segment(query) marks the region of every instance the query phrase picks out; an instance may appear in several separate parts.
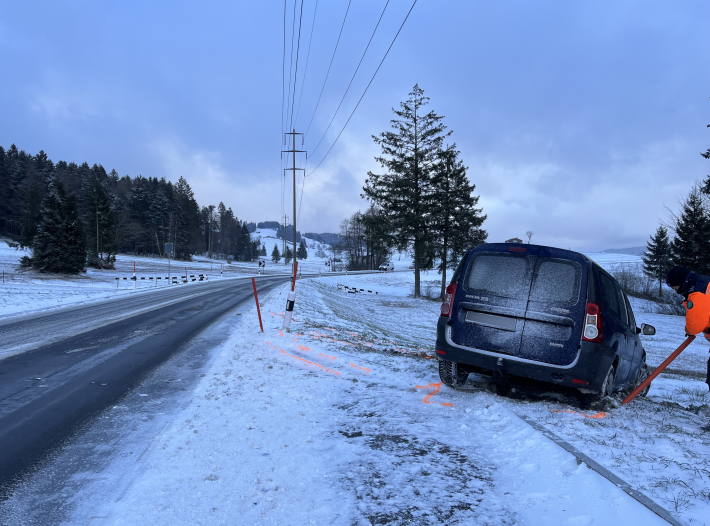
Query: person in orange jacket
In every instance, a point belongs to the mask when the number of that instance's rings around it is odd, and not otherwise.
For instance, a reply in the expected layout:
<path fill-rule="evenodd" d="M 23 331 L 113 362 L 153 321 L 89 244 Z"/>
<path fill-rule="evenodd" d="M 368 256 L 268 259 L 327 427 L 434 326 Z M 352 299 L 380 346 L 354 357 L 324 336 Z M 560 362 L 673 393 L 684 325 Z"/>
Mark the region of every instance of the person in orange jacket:
<path fill-rule="evenodd" d="M 685 331 L 687 335 L 696 335 L 702 332 L 705 338 L 710 342 L 710 277 L 693 272 L 684 267 L 676 266 L 669 270 L 666 277 L 666 283 L 678 293 L 684 296 L 685 300 L 683 304 L 686 310 L 686 322 Z M 706 382 L 710 390 L 710 357 L 707 364 Z"/>

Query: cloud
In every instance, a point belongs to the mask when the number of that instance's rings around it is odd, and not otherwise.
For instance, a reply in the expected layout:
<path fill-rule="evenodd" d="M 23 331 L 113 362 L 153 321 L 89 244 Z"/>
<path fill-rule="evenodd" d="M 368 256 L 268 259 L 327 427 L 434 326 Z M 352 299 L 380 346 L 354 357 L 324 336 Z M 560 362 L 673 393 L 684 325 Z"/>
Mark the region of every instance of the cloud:
<path fill-rule="evenodd" d="M 660 223 L 667 219 L 666 206 L 675 210 L 693 183 L 691 157 L 690 146 L 677 139 L 647 145 L 633 155 L 611 155 L 606 164 L 585 168 L 583 162 L 576 161 L 575 165 L 552 162 L 510 160 L 487 156 L 468 159 L 470 179 L 477 184 L 476 193 L 481 196 L 480 202 L 488 216 L 485 226 L 489 231 L 489 241 L 502 241 L 513 236 L 522 237 L 527 229 L 535 232 L 534 239 L 537 243 L 575 249 L 600 249 L 643 244 Z"/>

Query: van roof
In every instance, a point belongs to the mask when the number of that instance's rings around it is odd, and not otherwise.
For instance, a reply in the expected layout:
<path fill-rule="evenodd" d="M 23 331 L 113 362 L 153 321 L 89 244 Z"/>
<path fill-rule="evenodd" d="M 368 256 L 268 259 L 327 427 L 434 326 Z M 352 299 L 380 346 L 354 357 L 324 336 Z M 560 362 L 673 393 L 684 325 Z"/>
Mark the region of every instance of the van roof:
<path fill-rule="evenodd" d="M 502 252 L 525 253 L 538 256 L 565 259 L 576 261 L 583 263 L 594 263 L 588 257 L 580 253 L 569 250 L 559 248 L 533 244 L 521 243 L 484 243 L 472 249 L 469 253 L 474 252 Z"/>

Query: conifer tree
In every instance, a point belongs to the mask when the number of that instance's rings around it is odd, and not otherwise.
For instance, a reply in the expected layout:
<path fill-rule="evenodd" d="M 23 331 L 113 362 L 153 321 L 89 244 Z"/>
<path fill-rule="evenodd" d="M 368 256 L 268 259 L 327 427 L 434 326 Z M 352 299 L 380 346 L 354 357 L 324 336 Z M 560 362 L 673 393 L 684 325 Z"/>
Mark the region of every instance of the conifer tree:
<path fill-rule="evenodd" d="M 484 242 L 488 234 L 481 227 L 486 218 L 481 208 L 475 208 L 480 197 L 472 195 L 476 187 L 470 183 L 467 174 L 467 168 L 459 158 L 460 154 L 454 144 L 438 152 L 438 162 L 432 178 L 432 184 L 434 195 L 434 204 L 432 216 L 432 228 L 435 235 L 434 252 L 440 261 L 438 269 L 442 275 L 441 284 L 441 297 L 443 297 L 447 282 L 447 268 L 455 266 L 465 251 Z"/>
<path fill-rule="evenodd" d="M 260 256 L 265 257 L 267 254 L 265 245 L 262 245 L 260 250 L 259 253 Z"/>
<path fill-rule="evenodd" d="M 393 229 L 396 242 L 400 249 L 411 248 L 414 258 L 414 296 L 419 297 L 421 293 L 420 280 L 420 270 L 428 265 L 427 255 L 432 238 L 431 223 L 433 196 L 431 180 L 437 159 L 437 153 L 442 147 L 444 139 L 448 134 L 440 116 L 433 111 L 426 112 L 425 108 L 429 101 L 420 87 L 415 85 L 406 100 L 400 103 L 400 109 L 393 109 L 396 117 L 390 121 L 393 131 L 386 131 L 372 138 L 381 148 L 382 154 L 375 159 L 386 171 L 382 174 L 369 172 L 362 194 L 380 208 L 386 216 Z"/>
<path fill-rule="evenodd" d="M 81 181 L 81 201 L 83 212 L 83 222 L 88 254 L 87 259 L 89 265 L 98 268 L 112 268 L 115 261 L 116 248 L 115 244 L 116 238 L 116 229 L 114 209 L 107 189 L 108 177 L 104 169 L 99 165 L 94 165 L 88 174 L 88 178 Z"/>
<path fill-rule="evenodd" d="M 647 244 L 645 252 L 643 256 L 643 270 L 646 275 L 657 280 L 659 288 L 659 298 L 662 293 L 662 284 L 667 272 L 671 267 L 671 246 L 667 229 L 661 225 L 650 239 Z"/>
<path fill-rule="evenodd" d="M 297 249 L 297 258 L 301 260 L 303 260 L 307 259 L 308 255 L 307 253 L 307 249 L 303 239 L 302 239 L 299 244 L 299 245 Z"/>
<path fill-rule="evenodd" d="M 710 273 L 710 220 L 704 208 L 699 189 L 694 187 L 683 206 L 683 210 L 675 225 L 675 237 L 671 247 L 673 264 L 686 267 L 696 272 L 705 274 Z"/>
<path fill-rule="evenodd" d="M 290 263 L 293 258 L 293 254 L 291 249 L 287 245 L 284 257 L 285 263 L 286 265 L 290 264 Z"/>
<path fill-rule="evenodd" d="M 271 258 L 274 263 L 278 263 L 281 259 L 281 256 L 277 245 L 274 245 L 273 252 L 272 250 Z"/>
<path fill-rule="evenodd" d="M 62 184 L 58 181 L 52 181 L 49 185 L 46 196 L 42 203 L 41 210 L 41 216 L 33 242 L 32 266 L 40 271 L 75 274 L 84 271 L 86 257 L 83 233 L 74 198 L 66 195 Z"/>

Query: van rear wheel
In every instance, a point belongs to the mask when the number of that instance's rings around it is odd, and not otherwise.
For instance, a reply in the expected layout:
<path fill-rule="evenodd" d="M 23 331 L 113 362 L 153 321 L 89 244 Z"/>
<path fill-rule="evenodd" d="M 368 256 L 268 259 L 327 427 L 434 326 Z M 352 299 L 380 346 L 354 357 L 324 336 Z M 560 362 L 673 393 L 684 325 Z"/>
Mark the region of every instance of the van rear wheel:
<path fill-rule="evenodd" d="M 457 362 L 441 359 L 439 359 L 439 375 L 442 382 L 448 386 L 454 388 L 462 386 L 466 381 L 468 377 L 468 373 L 461 371 L 461 370 Z"/>

